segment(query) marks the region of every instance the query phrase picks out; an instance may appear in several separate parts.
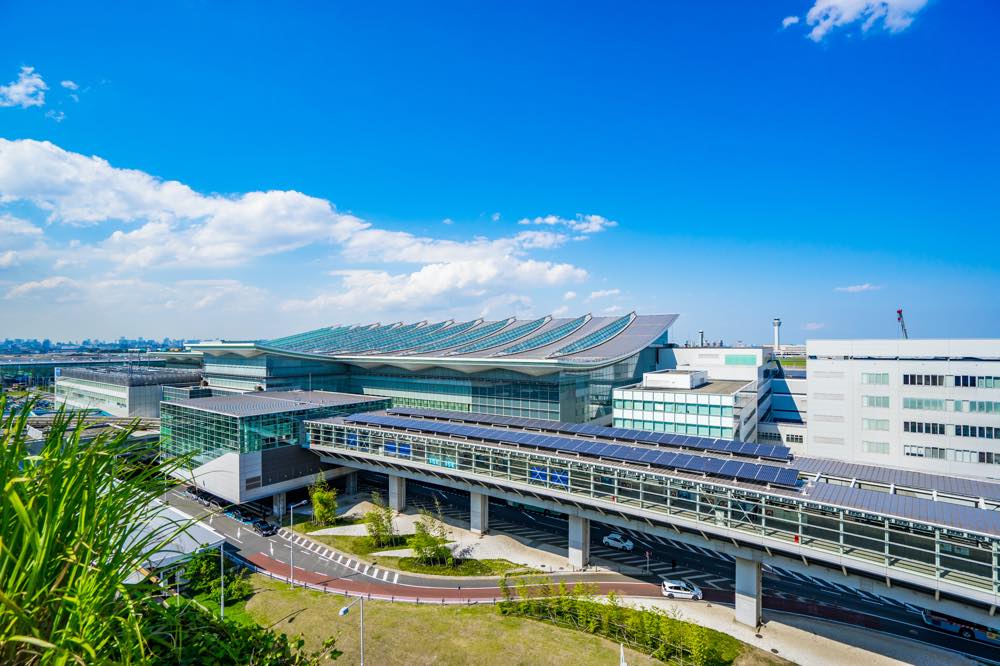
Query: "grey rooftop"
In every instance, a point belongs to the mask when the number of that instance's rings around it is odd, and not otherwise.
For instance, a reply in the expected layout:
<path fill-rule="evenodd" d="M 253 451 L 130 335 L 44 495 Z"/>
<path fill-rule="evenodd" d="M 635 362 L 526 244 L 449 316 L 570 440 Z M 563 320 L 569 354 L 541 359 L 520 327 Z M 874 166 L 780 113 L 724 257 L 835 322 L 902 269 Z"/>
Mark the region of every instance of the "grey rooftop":
<path fill-rule="evenodd" d="M 363 404 L 387 399 L 383 397 L 322 391 L 282 391 L 278 392 L 254 392 L 228 396 L 217 396 L 174 401 L 167 404 L 230 416 L 241 417 L 300 411 L 320 408 Z"/>

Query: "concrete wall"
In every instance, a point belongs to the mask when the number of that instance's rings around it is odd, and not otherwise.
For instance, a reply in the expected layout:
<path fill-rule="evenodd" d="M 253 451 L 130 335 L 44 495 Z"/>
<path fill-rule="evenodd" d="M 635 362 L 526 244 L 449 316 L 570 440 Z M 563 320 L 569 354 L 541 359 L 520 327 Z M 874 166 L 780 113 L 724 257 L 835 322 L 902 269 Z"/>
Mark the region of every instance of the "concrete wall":
<path fill-rule="evenodd" d="M 985 478 L 1000 478 L 1000 464 L 978 463 L 979 452 L 992 454 L 1000 462 L 1000 439 L 954 436 L 954 424 L 1000 427 L 1000 413 L 955 411 L 955 401 L 987 401 L 1000 403 L 1000 389 L 956 387 L 952 378 L 956 375 L 1000 376 L 1000 340 L 980 341 L 809 341 L 808 346 L 808 430 L 806 451 L 808 455 L 943 474 Z M 946 453 L 946 459 L 906 456 L 906 446 L 931 447 L 974 454 L 977 462 L 964 462 L 949 457 L 960 454 Z M 904 385 L 905 374 L 945 375 L 945 386 Z M 904 432 L 904 421 L 945 424 L 945 434 Z M 944 409 L 903 409 L 903 398 L 943 400 Z M 863 384 L 864 373 L 889 375 L 886 385 Z M 888 407 L 865 406 L 865 396 L 888 396 Z M 865 442 L 888 444 L 888 453 L 875 453 Z M 888 429 L 873 430 L 872 425 Z"/>

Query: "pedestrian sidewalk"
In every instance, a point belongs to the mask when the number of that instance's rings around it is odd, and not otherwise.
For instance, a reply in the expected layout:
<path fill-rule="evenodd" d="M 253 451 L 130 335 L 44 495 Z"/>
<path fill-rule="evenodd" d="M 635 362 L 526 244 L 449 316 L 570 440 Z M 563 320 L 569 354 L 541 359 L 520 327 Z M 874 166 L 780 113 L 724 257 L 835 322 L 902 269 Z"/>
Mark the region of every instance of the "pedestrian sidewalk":
<path fill-rule="evenodd" d="M 920 666 L 974 666 L 978 662 L 949 651 L 907 639 L 853 626 L 811 617 L 771 610 L 766 610 L 767 622 L 758 632 L 735 621 L 732 608 L 717 604 L 659 599 L 626 599 L 622 603 L 639 608 L 658 608 L 675 615 L 680 619 L 725 633 L 739 640 L 775 654 L 802 666 L 828 666 L 832 664 L 855 664 L 859 666 L 886 666 L 902 664 L 912 664 Z"/>

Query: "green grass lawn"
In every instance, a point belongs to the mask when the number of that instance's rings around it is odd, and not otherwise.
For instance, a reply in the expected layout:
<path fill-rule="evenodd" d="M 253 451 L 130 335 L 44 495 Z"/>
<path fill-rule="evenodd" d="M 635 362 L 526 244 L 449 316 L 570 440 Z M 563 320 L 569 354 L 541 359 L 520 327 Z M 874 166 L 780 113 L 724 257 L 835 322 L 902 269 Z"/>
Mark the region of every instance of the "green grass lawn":
<path fill-rule="evenodd" d="M 794 368 L 805 368 L 807 364 L 807 360 L 806 357 L 789 357 L 778 359 L 780 364 L 785 367 Z"/>
<path fill-rule="evenodd" d="M 512 571 L 520 571 L 529 572 L 533 570 L 503 559 L 487 559 L 483 560 L 467 559 L 458 560 L 454 566 L 422 564 L 412 557 L 378 556 L 377 551 L 407 548 L 407 536 L 397 536 L 388 544 L 375 547 L 367 536 L 331 535 L 317 535 L 308 533 L 321 527 L 305 522 L 294 526 L 294 531 L 302 533 L 319 542 L 341 552 L 356 555 L 385 568 L 414 573 L 433 575 L 468 576 L 499 576 Z"/>
<path fill-rule="evenodd" d="M 367 601 L 365 605 L 365 655 L 367 663 L 447 666 L 452 665 L 502 666 L 541 665 L 605 666 L 619 663 L 619 644 L 597 636 L 527 619 L 500 615 L 492 605 L 460 606 L 439 606 Z M 245 604 L 245 612 L 260 623 L 293 636 L 302 634 L 308 650 L 318 649 L 328 637 L 336 637 L 336 647 L 344 653 L 338 661 L 345 664 L 357 664 L 359 660 L 359 609 L 356 603 L 347 616 L 338 616 L 339 609 L 351 601 L 341 596 L 297 588 L 293 590 L 283 583 L 256 575 L 251 578 L 256 592 Z M 738 666 L 772 666 L 789 663 L 757 648 L 741 644 L 743 652 L 735 661 Z M 626 660 L 632 666 L 650 666 L 661 663 L 643 654 L 626 649 Z"/>

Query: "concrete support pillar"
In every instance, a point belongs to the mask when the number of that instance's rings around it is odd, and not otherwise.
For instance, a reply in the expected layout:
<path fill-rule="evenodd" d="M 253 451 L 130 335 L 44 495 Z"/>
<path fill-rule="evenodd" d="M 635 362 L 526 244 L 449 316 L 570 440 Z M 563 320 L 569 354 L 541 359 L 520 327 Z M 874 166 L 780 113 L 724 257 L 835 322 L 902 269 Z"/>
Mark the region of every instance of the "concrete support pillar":
<path fill-rule="evenodd" d="M 280 492 L 272 495 L 272 514 L 279 518 L 283 518 L 287 510 L 286 492 Z"/>
<path fill-rule="evenodd" d="M 402 512 L 405 508 L 406 502 L 406 480 L 404 477 L 389 475 L 389 507 L 398 512 Z"/>
<path fill-rule="evenodd" d="M 480 535 L 487 533 L 488 529 L 489 497 L 481 493 L 475 492 L 470 492 L 470 529 L 472 533 Z"/>
<path fill-rule="evenodd" d="M 762 619 L 761 562 L 737 557 L 735 563 L 735 621 L 754 628 L 761 625 Z"/>
<path fill-rule="evenodd" d="M 351 472 L 345 476 L 345 495 L 350 496 L 357 494 L 358 490 L 358 472 Z"/>
<path fill-rule="evenodd" d="M 569 534 L 568 543 L 568 557 L 570 566 L 577 568 L 582 568 L 588 566 L 589 562 L 590 536 L 590 528 L 589 519 L 570 515 L 568 518 Z"/>

